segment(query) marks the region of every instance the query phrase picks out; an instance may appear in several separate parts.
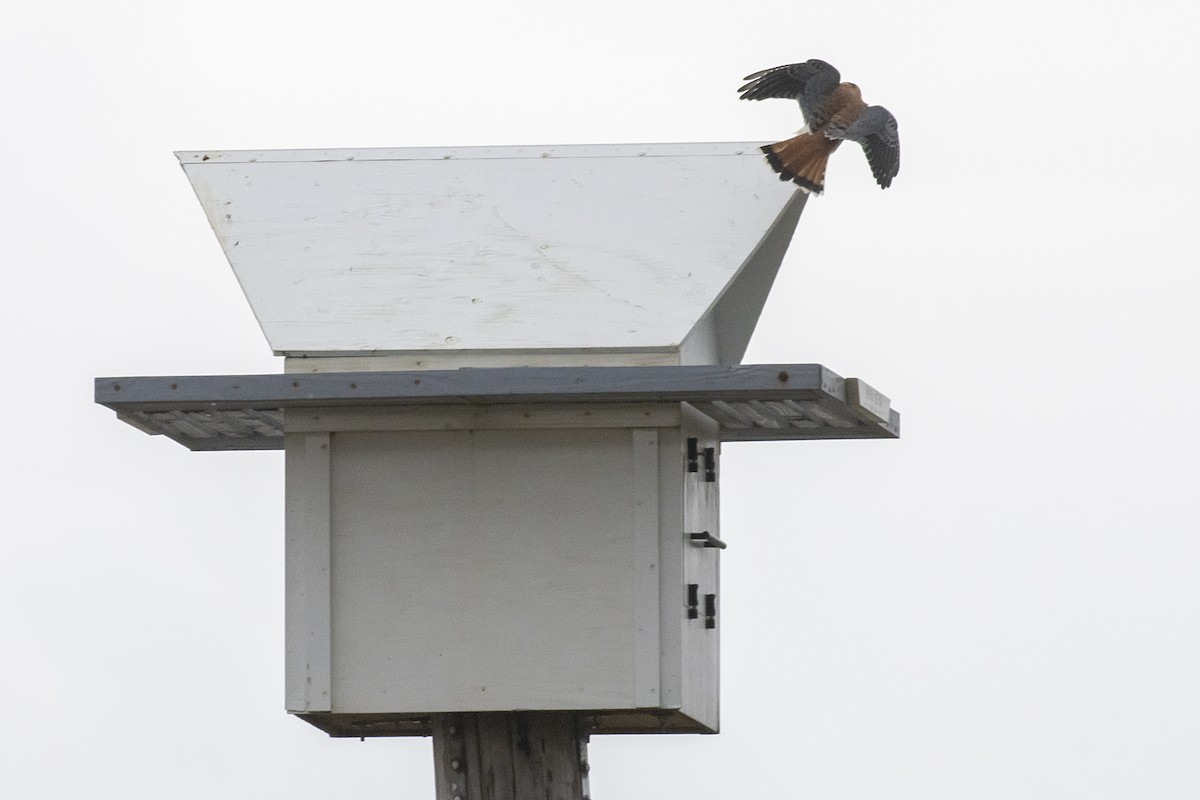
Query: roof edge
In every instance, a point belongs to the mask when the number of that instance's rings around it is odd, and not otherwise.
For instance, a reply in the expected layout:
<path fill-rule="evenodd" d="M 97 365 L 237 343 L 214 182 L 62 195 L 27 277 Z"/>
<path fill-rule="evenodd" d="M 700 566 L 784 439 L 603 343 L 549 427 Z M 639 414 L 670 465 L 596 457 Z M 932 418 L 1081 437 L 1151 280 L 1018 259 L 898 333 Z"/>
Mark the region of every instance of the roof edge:
<path fill-rule="evenodd" d="M 750 156 L 761 159 L 760 142 L 705 142 L 701 143 L 650 143 L 454 146 L 434 147 L 226 150 L 176 150 L 175 155 L 184 167 L 205 166 L 226 163 L 328 162 L 333 161 L 428 161 L 486 159 L 603 158 L 725 156 Z"/>

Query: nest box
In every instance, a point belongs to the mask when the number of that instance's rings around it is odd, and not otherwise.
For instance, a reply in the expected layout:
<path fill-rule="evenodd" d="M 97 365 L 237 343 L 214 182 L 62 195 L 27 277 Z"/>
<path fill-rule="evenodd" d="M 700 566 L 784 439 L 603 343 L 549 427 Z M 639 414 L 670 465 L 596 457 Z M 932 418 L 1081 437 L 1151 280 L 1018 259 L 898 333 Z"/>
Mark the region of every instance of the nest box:
<path fill-rule="evenodd" d="M 97 398 L 130 423 L 197 449 L 284 448 L 286 455 L 287 709 L 334 735 L 427 735 L 433 715 L 454 711 L 570 710 L 589 717 L 592 732 L 715 732 L 718 727 L 719 640 L 721 627 L 719 483 L 721 442 L 735 440 L 895 437 L 900 420 L 883 394 L 817 365 L 738 366 L 806 200 L 766 168 L 754 143 L 180 153 L 184 168 L 273 351 L 286 357 L 284 375 L 97 379 Z"/>

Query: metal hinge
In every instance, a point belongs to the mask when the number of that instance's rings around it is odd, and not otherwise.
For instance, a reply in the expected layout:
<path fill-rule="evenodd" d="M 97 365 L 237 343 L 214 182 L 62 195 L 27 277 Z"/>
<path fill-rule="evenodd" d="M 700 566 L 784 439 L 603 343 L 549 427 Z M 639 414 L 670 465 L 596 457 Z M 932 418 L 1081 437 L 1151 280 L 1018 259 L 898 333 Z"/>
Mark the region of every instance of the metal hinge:
<path fill-rule="evenodd" d="M 706 530 L 701 532 L 693 532 L 687 534 L 689 540 L 692 544 L 700 547 L 711 548 L 725 549 L 727 544 Z"/>

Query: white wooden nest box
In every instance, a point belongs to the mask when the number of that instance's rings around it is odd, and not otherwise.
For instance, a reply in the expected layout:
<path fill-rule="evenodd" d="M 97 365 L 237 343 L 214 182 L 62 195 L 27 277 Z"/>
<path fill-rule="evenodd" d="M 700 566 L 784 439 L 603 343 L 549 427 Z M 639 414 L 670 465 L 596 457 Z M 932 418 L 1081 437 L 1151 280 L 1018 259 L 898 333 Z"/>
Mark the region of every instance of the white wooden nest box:
<path fill-rule="evenodd" d="M 728 440 L 895 437 L 900 423 L 885 396 L 816 365 L 738 366 L 805 201 L 764 165 L 755 144 L 661 145 L 182 153 L 180 159 L 273 349 L 287 358 L 284 375 L 97 379 L 96 398 L 143 431 L 162 433 L 194 449 L 286 449 L 287 615 L 286 708 L 335 736 L 427 734 L 432 715 L 444 712 L 550 710 L 584 713 L 593 732 L 714 732 L 718 727 L 720 447 Z"/>

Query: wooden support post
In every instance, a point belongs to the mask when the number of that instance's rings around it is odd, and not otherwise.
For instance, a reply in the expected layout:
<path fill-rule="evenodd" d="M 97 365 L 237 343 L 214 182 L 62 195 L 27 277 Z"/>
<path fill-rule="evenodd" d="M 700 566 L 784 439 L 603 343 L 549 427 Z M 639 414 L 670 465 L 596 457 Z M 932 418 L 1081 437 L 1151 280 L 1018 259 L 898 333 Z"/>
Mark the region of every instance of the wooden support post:
<path fill-rule="evenodd" d="M 564 712 L 481 712 L 437 715 L 433 721 L 436 800 L 587 800 L 586 734 L 581 733 L 579 716 Z"/>

